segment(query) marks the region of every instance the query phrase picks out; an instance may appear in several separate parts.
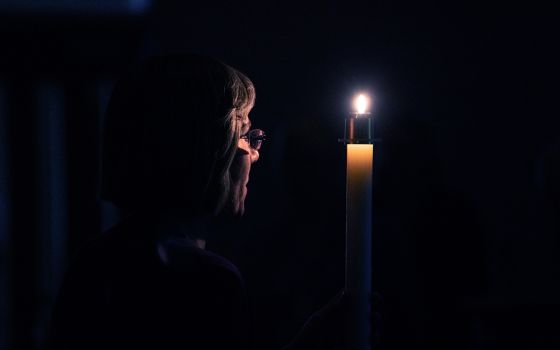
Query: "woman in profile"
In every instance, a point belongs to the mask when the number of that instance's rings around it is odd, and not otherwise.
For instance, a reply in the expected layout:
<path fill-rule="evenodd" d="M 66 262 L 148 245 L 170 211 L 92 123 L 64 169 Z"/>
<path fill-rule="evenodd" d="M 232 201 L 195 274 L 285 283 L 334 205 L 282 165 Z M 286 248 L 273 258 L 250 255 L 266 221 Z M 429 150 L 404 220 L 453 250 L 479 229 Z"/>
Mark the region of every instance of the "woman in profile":
<path fill-rule="evenodd" d="M 244 285 L 238 270 L 226 259 L 204 250 L 204 238 L 210 225 L 219 215 L 242 215 L 251 165 L 259 158 L 259 150 L 265 134 L 259 130 L 250 130 L 249 113 L 255 101 L 254 86 L 247 77 L 225 64 L 206 58 L 190 55 L 174 55 L 152 59 L 133 70 L 117 83 L 108 107 L 103 138 L 102 197 L 112 202 L 128 214 L 125 219 L 83 250 L 68 272 L 54 311 L 53 342 L 55 349 L 127 349 L 147 346 L 153 349 L 246 349 L 249 335 Z"/>
<path fill-rule="evenodd" d="M 250 168 L 259 159 L 259 151 L 265 135 L 263 131 L 251 128 L 249 114 L 255 102 L 255 91 L 252 83 L 245 75 L 218 61 L 194 55 L 172 55 L 152 59 L 134 69 L 118 82 L 109 103 L 103 137 L 102 182 L 102 198 L 112 202 L 126 213 L 125 218 L 82 251 L 69 269 L 54 310 L 52 340 L 53 349 L 248 349 L 250 345 L 250 330 L 246 294 L 242 277 L 234 265 L 222 257 L 204 250 L 206 234 L 220 217 L 243 214 Z M 304 336 L 287 348 L 308 347 Z M 308 334 L 314 333 L 313 327 L 308 327 Z"/>

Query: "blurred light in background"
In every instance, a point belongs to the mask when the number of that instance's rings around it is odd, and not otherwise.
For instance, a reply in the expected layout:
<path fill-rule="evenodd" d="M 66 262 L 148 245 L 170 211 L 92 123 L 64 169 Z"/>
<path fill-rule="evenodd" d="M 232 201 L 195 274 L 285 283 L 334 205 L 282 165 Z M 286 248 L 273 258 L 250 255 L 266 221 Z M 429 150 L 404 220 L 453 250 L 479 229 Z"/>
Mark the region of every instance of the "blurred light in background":
<path fill-rule="evenodd" d="M 9 211 L 8 174 L 8 165 L 9 161 L 7 158 L 8 154 L 7 133 L 6 131 L 7 127 L 5 89 L 4 83 L 0 80 L 0 349 L 8 349 L 9 322 L 10 318 L 9 301 L 10 297 L 9 290 L 10 286 L 9 245 Z"/>
<path fill-rule="evenodd" d="M 64 109 L 65 97 L 61 84 L 53 81 L 42 81 L 36 86 L 37 114 L 36 136 L 39 141 L 37 167 L 41 175 L 38 198 L 39 212 L 39 224 L 41 228 L 38 239 L 39 244 L 38 277 L 39 298 L 42 302 L 39 309 L 38 322 L 40 329 L 46 329 L 50 320 L 51 312 L 66 266 L 68 233 L 67 224 L 68 220 L 67 191 L 66 141 L 65 113 Z M 39 343 L 43 343 L 46 339 L 38 339 Z M 40 336 L 45 336 L 39 332 Z"/>
<path fill-rule="evenodd" d="M 44 14 L 132 14 L 142 14 L 150 10 L 152 4 L 152 0 L 97 0 L 95 1 L 87 0 L 0 0 L 0 12 L 19 14 L 39 13 Z"/>

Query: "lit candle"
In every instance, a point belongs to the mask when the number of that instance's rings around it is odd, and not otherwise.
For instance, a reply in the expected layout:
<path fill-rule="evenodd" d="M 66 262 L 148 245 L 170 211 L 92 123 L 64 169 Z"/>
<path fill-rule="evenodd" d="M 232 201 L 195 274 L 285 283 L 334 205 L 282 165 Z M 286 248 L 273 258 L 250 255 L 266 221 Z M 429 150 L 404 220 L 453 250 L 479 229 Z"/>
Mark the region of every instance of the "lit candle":
<path fill-rule="evenodd" d="M 360 94 L 354 99 L 354 106 L 355 112 L 347 118 L 345 141 L 347 145 L 346 222 L 346 291 L 349 306 L 346 332 L 347 344 L 345 348 L 349 350 L 360 350 L 371 349 L 370 335 L 371 331 L 371 305 L 370 301 L 371 289 L 371 266 L 372 201 L 373 142 L 371 115 L 368 111 L 370 101 L 366 95 Z"/>

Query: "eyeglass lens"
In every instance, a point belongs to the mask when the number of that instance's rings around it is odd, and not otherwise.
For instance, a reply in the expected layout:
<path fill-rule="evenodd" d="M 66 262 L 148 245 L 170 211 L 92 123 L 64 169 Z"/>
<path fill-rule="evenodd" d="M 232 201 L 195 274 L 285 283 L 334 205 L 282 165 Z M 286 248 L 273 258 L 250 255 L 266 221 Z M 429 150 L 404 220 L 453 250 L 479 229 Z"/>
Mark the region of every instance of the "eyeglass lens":
<path fill-rule="evenodd" d="M 258 150 L 262 147 L 262 144 L 265 139 L 265 134 L 263 130 L 257 129 L 253 129 L 255 130 L 250 130 L 246 135 L 250 145 L 253 149 Z"/>

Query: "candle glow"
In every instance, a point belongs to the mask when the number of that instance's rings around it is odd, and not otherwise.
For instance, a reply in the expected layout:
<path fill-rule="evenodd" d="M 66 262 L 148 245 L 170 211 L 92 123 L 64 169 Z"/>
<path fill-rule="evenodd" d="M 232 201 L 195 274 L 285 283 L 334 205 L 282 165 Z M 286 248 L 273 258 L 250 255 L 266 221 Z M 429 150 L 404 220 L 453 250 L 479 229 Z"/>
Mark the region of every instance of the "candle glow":
<path fill-rule="evenodd" d="M 370 102 L 368 97 L 364 94 L 359 94 L 354 100 L 354 107 L 358 115 L 359 114 L 365 114 L 368 112 L 369 102 Z"/>

